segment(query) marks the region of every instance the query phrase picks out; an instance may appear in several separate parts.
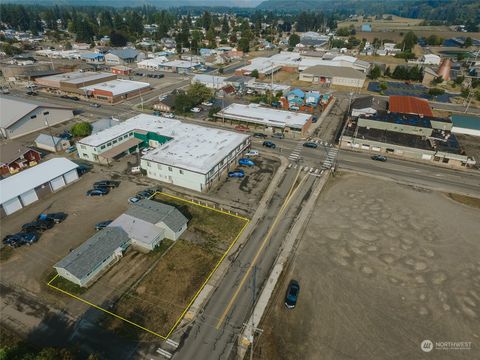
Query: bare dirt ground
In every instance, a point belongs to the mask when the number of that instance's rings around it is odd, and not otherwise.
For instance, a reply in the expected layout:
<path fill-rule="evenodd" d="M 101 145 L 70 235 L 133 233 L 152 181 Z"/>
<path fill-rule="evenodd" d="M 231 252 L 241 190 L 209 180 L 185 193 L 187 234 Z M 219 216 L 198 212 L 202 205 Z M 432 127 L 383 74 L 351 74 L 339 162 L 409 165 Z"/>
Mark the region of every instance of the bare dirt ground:
<path fill-rule="evenodd" d="M 480 142 L 478 137 L 472 136 L 470 135 L 456 134 L 457 139 L 464 151 L 470 156 L 474 157 L 477 162 L 477 168 L 479 168 L 480 166 Z"/>
<path fill-rule="evenodd" d="M 269 310 L 260 326 L 263 331 L 258 340 L 255 355 L 255 359 L 363 359 L 367 360 L 386 359 L 480 359 L 480 245 L 478 241 L 480 214 L 478 209 L 455 201 L 445 194 L 423 190 L 353 174 L 341 174 L 332 181 L 321 195 L 294 257 L 272 300 Z M 423 352 L 419 346 L 424 339 L 434 341 L 471 342 L 471 350 L 434 350 L 430 353 Z M 300 282 L 301 288 L 297 307 L 293 310 L 286 310 L 283 304 L 287 282 L 293 278 Z"/>

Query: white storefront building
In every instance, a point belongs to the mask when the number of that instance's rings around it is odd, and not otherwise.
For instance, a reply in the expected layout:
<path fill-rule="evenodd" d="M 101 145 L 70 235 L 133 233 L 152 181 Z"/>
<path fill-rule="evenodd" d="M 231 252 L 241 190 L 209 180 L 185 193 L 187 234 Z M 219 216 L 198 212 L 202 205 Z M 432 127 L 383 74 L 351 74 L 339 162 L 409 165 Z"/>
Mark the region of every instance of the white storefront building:
<path fill-rule="evenodd" d="M 107 164 L 113 160 L 127 153 L 131 153 L 146 147 L 154 148 L 141 158 L 141 168 L 145 170 L 148 177 L 164 182 L 198 191 L 206 191 L 228 169 L 235 165 L 242 152 L 250 146 L 249 135 L 223 130 L 183 123 L 179 121 L 145 114 L 140 114 L 115 126 L 80 140 L 77 145 L 80 158 L 95 162 Z"/>

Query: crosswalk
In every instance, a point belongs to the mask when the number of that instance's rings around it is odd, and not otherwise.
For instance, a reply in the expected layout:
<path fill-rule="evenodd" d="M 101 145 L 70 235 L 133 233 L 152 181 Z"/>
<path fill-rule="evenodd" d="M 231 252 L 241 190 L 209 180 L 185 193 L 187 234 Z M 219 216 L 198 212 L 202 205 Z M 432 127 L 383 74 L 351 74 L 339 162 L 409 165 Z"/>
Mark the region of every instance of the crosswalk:
<path fill-rule="evenodd" d="M 325 160 L 322 165 L 322 169 L 329 169 L 334 165 L 338 152 L 338 148 L 336 148 L 332 147 L 328 149 L 327 156 Z"/>
<path fill-rule="evenodd" d="M 300 154 L 302 150 L 302 146 L 303 147 L 301 143 L 298 143 L 294 150 L 292 152 L 289 156 L 288 159 L 292 161 L 298 161 L 300 157 Z"/>

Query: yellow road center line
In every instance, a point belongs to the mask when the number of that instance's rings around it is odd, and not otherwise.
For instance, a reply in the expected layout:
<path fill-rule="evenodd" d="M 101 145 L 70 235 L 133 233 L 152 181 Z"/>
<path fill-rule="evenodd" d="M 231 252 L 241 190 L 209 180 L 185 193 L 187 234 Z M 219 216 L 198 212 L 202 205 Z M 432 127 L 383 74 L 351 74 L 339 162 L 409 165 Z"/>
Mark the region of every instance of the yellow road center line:
<path fill-rule="evenodd" d="M 278 214 L 263 241 L 255 256 L 232 297 L 217 323 L 216 328 L 218 330 L 223 322 L 226 316 L 230 310 L 238 295 L 249 275 L 256 263 L 262 251 L 269 239 L 272 233 L 275 228 L 277 223 L 283 214 L 283 212 L 293 196 L 300 187 L 303 180 L 307 178 L 307 175 L 302 179 L 294 191 L 292 191 L 301 172 L 299 171 L 287 196 Z"/>

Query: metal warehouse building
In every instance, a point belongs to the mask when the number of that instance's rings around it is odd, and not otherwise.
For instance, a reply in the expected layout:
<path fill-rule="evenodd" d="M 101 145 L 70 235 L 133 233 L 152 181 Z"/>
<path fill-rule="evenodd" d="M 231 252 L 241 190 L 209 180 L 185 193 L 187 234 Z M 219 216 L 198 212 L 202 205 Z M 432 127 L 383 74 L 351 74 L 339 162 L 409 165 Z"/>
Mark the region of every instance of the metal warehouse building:
<path fill-rule="evenodd" d="M 85 72 L 70 72 L 56 75 L 43 77 L 36 79 L 36 81 L 39 85 L 64 91 L 74 93 L 81 94 L 85 93 L 80 88 L 111 80 L 116 80 L 117 75 L 109 73 Z"/>
<path fill-rule="evenodd" d="M 19 173 L 6 178 L 0 181 L 0 197 L 1 201 L 0 214 L 1 217 L 7 216 L 36 201 L 40 198 L 52 192 L 56 191 L 77 180 L 78 179 L 77 164 L 65 158 L 55 158 L 25 170 Z"/>
<path fill-rule="evenodd" d="M 234 165 L 244 150 L 250 146 L 249 136 L 239 133 L 184 123 L 180 121 L 144 114 L 140 114 L 115 126 L 80 140 L 77 144 L 78 151 L 80 158 L 94 162 L 108 164 L 126 154 L 135 152 L 139 149 L 150 147 L 155 148 L 142 157 L 141 166 L 150 178 L 198 191 L 205 191 L 232 165 Z"/>
<path fill-rule="evenodd" d="M 112 103 L 115 103 L 128 98 L 138 96 L 152 89 L 151 88 L 150 83 L 118 79 L 92 85 L 80 88 L 87 96 Z"/>
<path fill-rule="evenodd" d="M 36 101 L 24 100 L 20 98 L 9 96 L 0 96 L 0 107 L 1 111 L 0 120 L 0 137 L 12 139 L 46 128 L 48 123 L 50 126 L 58 124 L 73 118 L 73 110 L 70 108 Z"/>

